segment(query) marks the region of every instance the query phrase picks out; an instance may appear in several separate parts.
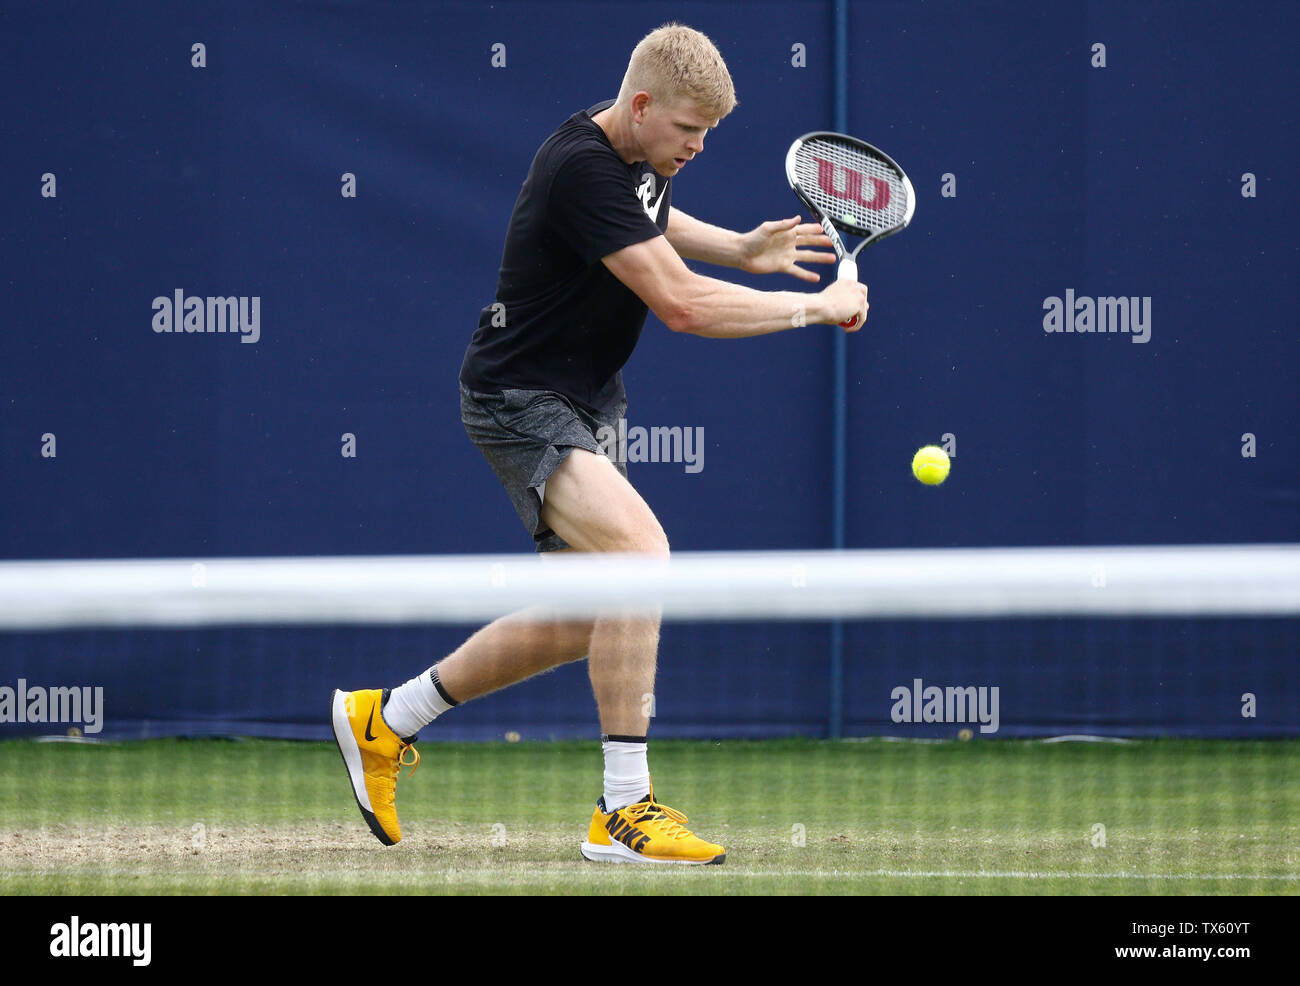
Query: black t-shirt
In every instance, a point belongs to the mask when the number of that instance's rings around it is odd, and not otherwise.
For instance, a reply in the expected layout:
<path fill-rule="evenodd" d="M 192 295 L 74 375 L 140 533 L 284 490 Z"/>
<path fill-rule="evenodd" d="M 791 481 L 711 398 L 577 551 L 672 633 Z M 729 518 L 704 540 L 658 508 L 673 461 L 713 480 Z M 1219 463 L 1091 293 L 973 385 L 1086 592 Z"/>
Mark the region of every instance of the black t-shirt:
<path fill-rule="evenodd" d="M 508 229 L 494 304 L 484 308 L 462 365 L 460 380 L 472 390 L 489 393 L 515 388 L 553 390 L 595 412 L 609 411 L 624 399 L 621 371 L 640 337 L 648 307 L 604 266 L 600 258 L 663 233 L 667 226 L 670 206 L 670 180 L 657 174 L 647 162 L 624 163 L 592 116 L 613 104 L 611 99 L 574 114 L 539 148 L 517 200 Z"/>

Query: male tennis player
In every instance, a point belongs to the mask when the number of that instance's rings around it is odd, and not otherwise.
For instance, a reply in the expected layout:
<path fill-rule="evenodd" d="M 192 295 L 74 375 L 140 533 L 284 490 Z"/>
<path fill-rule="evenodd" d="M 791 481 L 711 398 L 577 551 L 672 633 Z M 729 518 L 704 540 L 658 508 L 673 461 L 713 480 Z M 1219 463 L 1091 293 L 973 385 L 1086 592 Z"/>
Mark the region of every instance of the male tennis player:
<path fill-rule="evenodd" d="M 649 309 L 674 331 L 716 338 L 746 338 L 809 323 L 841 323 L 867 311 L 865 286 L 840 280 L 819 293 L 761 292 L 693 273 L 683 258 L 763 273 L 780 271 L 814 283 L 819 277 L 796 262 L 833 263 L 834 254 L 813 248 L 832 245 L 818 225 L 794 218 L 766 223 L 744 235 L 706 224 L 670 206 L 671 181 L 702 148 L 706 134 L 736 106 L 733 85 L 723 59 L 707 37 L 687 27 L 667 24 L 642 39 L 633 52 L 618 97 L 575 114 L 541 145 L 519 195 L 507 232 L 495 303 L 483 309 L 460 373 L 463 424 L 507 490 L 538 551 L 633 552 L 663 558 L 670 548 L 656 516 L 628 481 L 625 463 L 608 459 L 595 435 L 602 426 L 615 427 L 627 409 L 621 371 L 637 342 Z M 363 815 L 380 842 L 391 846 L 402 838 L 393 796 L 399 767 L 418 764 L 415 733 L 458 704 L 494 691 L 586 655 L 603 737 L 604 788 L 580 851 L 594 861 L 698 864 L 723 862 L 725 850 L 685 829 L 686 816 L 654 799 L 647 760 L 648 702 L 654 681 L 660 621 L 644 617 L 565 622 L 527 611 L 494 621 L 433 667 L 397 688 L 332 694 L 332 725 Z"/>

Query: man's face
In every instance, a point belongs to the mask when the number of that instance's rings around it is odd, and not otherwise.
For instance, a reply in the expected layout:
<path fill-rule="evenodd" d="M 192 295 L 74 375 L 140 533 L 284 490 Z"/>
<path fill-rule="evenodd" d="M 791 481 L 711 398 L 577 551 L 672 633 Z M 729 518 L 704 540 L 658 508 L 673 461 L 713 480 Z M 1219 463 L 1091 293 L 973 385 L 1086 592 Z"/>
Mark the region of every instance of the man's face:
<path fill-rule="evenodd" d="M 691 100 L 681 99 L 674 103 L 666 103 L 654 100 L 648 93 L 638 93 L 633 102 L 634 115 L 639 111 L 640 125 L 637 132 L 642 152 L 655 171 L 668 178 L 676 175 L 686 163 L 703 149 L 705 135 L 719 123 L 718 119 L 706 116 Z"/>

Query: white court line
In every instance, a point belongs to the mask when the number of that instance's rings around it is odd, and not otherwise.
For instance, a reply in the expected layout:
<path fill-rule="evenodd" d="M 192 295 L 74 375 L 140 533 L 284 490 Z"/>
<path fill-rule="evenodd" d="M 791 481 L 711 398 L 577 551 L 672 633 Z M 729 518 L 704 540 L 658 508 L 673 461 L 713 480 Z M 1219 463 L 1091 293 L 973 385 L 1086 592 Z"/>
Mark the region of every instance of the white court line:
<path fill-rule="evenodd" d="M 1150 874 L 1125 872 L 1107 873 L 1033 871 L 918 871 L 876 870 L 865 871 L 865 875 L 888 877 L 956 878 L 1073 879 L 1189 880 L 1276 880 L 1291 881 L 1300 880 L 1300 874 L 1198 874 L 1190 873 Z"/>
<path fill-rule="evenodd" d="M 1021 879 L 1044 880 L 1056 879 L 1149 880 L 1185 880 L 1300 881 L 1300 874 L 1200 874 L 1188 873 L 1154 874 L 1120 872 L 1114 873 L 1009 871 L 910 871 L 906 870 L 824 871 L 777 870 L 773 871 L 727 869 L 725 865 L 705 867 L 632 867 L 621 871 L 667 874 L 699 869 L 718 876 L 774 878 L 779 877 L 794 877 L 852 879 L 877 877 L 900 878 L 985 879 Z M 498 876 L 512 879 L 553 878 L 544 873 L 528 874 L 503 869 L 447 871 L 444 876 L 473 879 L 489 876 Z"/>
<path fill-rule="evenodd" d="M 409 871 L 408 878 L 440 877 L 451 882 L 472 882 L 495 878 L 517 882 L 548 882 L 574 878 L 642 874 L 668 879 L 679 878 L 684 872 L 701 871 L 720 878 L 785 878 L 858 879 L 871 878 L 1081 880 L 1211 881 L 1300 881 L 1300 873 L 1258 874 L 1136 873 L 1123 871 L 1104 873 L 1065 871 L 921 871 L 877 869 L 860 871 L 818 870 L 743 870 L 721 866 L 674 867 L 641 865 L 558 864 L 551 862 L 549 870 L 531 872 L 500 868 L 457 869 L 438 872 L 435 868 Z M 72 878 L 91 876 L 136 877 L 167 881 L 189 881 L 195 876 L 192 872 L 164 872 L 153 870 L 96 867 L 69 869 L 0 870 L 0 875 L 11 877 L 66 876 Z M 342 869 L 333 873 L 300 874 L 285 881 L 291 883 L 336 881 L 357 873 Z M 248 876 L 270 879 L 261 868 L 220 868 L 203 874 L 212 877 Z M 576 870 L 561 869 L 570 865 Z"/>

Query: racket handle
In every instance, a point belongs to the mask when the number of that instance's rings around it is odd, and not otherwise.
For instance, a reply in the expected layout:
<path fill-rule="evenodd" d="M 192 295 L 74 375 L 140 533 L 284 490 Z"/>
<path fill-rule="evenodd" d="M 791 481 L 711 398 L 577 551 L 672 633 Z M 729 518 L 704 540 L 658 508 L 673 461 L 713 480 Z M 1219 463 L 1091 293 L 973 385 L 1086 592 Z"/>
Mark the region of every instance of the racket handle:
<path fill-rule="evenodd" d="M 858 272 L 856 262 L 851 258 L 845 257 L 840 262 L 838 267 L 837 280 L 858 280 Z M 842 328 L 850 329 L 856 326 L 858 322 L 858 316 L 854 315 L 849 321 L 839 323 Z"/>

